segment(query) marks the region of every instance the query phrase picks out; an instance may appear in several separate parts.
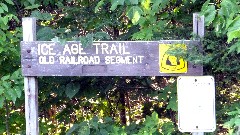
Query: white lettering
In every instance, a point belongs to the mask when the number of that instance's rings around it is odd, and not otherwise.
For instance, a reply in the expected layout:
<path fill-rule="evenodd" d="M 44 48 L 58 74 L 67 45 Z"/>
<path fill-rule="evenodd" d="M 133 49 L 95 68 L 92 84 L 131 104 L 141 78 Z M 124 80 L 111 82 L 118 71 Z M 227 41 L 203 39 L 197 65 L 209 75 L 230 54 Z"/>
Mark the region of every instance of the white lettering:
<path fill-rule="evenodd" d="M 132 59 L 133 63 L 137 63 L 137 60 L 139 60 L 135 57 L 133 57 L 133 61 Z"/>
<path fill-rule="evenodd" d="M 41 47 L 41 53 L 44 55 L 48 55 L 48 51 L 45 49 L 43 48 L 48 46 L 46 45 L 48 44 L 42 44 Z M 43 51 L 46 50 L 45 52 Z"/>
<path fill-rule="evenodd" d="M 62 64 L 76 64 L 74 65 L 79 64 L 100 64 L 100 57 L 98 56 L 60 56 L 59 59 L 59 63 Z"/>
<path fill-rule="evenodd" d="M 82 48 L 81 44 L 72 44 L 69 48 L 68 44 L 66 44 L 63 51 L 63 55 L 65 55 L 67 52 L 70 56 L 72 54 L 76 55 L 77 54 L 85 54 L 87 53 L 83 52 L 83 48 Z"/>
<path fill-rule="evenodd" d="M 40 56 L 39 59 L 39 64 L 54 64 L 54 56 Z"/>
<path fill-rule="evenodd" d="M 78 49 L 78 44 L 72 44 L 71 46 L 71 50 L 72 54 L 78 54 L 79 50 Z"/>
<path fill-rule="evenodd" d="M 83 49 L 81 44 L 79 44 L 79 53 L 77 54 L 85 54 L 87 53 L 83 52 Z"/>
<path fill-rule="evenodd" d="M 97 47 L 100 46 L 100 43 L 94 43 L 92 44 L 96 46 L 95 49 L 96 47 L 96 52 L 94 53 L 98 54 L 99 50 L 98 52 L 99 48 Z"/>
<path fill-rule="evenodd" d="M 55 44 L 49 44 L 43 43 L 45 44 L 38 44 L 38 55 L 54 55 L 57 54 L 53 52 L 53 47 L 51 47 Z"/>
<path fill-rule="evenodd" d="M 138 62 L 142 63 L 144 56 L 138 56 L 140 61 Z"/>
<path fill-rule="evenodd" d="M 110 61 L 111 57 L 112 56 L 106 56 L 105 59 L 105 63 L 107 64 L 111 64 L 111 59 Z"/>
<path fill-rule="evenodd" d="M 59 59 L 59 63 L 62 64 L 66 64 L 64 60 L 65 60 L 65 57 L 64 56 L 60 56 Z"/>
<path fill-rule="evenodd" d="M 71 52 L 69 47 L 67 43 L 64 47 L 63 54 L 64 56 L 67 52 L 70 56 L 71 54 Z"/>
<path fill-rule="evenodd" d="M 48 48 L 49 50 L 49 55 L 55 55 L 57 54 L 53 52 L 53 47 L 51 47 L 55 44 L 49 44 Z"/>
<path fill-rule="evenodd" d="M 44 55 L 48 55 L 47 44 L 42 44 L 41 47 L 41 54 Z"/>
<path fill-rule="evenodd" d="M 116 45 L 112 44 L 111 48 L 110 49 L 110 54 L 114 53 L 113 52 L 114 50 L 115 54 L 119 54 L 118 53 Z M 119 46 L 119 48 L 120 48 L 120 47 Z"/>
<path fill-rule="evenodd" d="M 67 64 L 71 63 L 71 60 L 69 56 L 66 56 L 65 59 L 65 63 Z"/>
<path fill-rule="evenodd" d="M 94 56 L 95 62 L 95 64 L 100 64 L 100 57 L 98 56 Z"/>
<path fill-rule="evenodd" d="M 45 61 L 45 56 L 40 56 L 39 59 L 39 64 L 46 64 Z"/>
<path fill-rule="evenodd" d="M 142 63 L 144 56 L 105 56 L 105 64 L 133 64 Z"/>
<path fill-rule="evenodd" d="M 132 61 L 131 63 L 130 58 L 133 58 L 133 56 L 126 56 L 125 59 L 126 64 L 132 64 Z"/>
<path fill-rule="evenodd" d="M 126 49 L 124 42 L 122 45 L 122 52 L 124 53 L 121 53 L 125 55 L 126 54 L 130 54 L 130 52 L 127 52 Z M 121 46 L 121 44 L 118 45 Z M 121 48 L 120 46 L 119 48 Z"/>
<path fill-rule="evenodd" d="M 128 55 L 131 53 L 127 51 L 127 48 L 124 43 L 113 44 L 109 45 L 108 43 L 93 43 L 94 47 L 95 45 L 95 50 L 96 54 L 100 54 L 98 53 L 105 54 L 117 54 Z"/>
<path fill-rule="evenodd" d="M 78 57 L 78 62 L 84 64 L 85 63 L 83 57 Z"/>
<path fill-rule="evenodd" d="M 101 46 L 102 54 L 108 54 L 109 54 L 108 49 L 108 44 L 104 43 L 102 43 Z M 106 53 L 104 53 L 104 52 L 105 52 Z"/>
<path fill-rule="evenodd" d="M 41 47 L 40 49 L 41 45 L 42 44 L 38 44 L 38 55 L 41 55 Z"/>
<path fill-rule="evenodd" d="M 90 57 L 89 59 L 89 63 L 95 63 L 95 61 L 94 57 Z"/>

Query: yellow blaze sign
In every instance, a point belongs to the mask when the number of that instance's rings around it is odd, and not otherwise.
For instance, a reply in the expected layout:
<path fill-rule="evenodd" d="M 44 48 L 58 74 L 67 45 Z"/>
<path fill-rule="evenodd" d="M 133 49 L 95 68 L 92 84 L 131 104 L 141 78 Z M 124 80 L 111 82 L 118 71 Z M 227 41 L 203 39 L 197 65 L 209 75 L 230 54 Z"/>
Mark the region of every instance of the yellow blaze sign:
<path fill-rule="evenodd" d="M 170 51 L 173 50 L 187 50 L 187 48 L 185 44 L 178 44 L 174 45 L 170 44 L 160 44 L 159 47 L 159 62 L 160 72 L 163 73 L 186 73 L 187 71 L 187 61 L 180 57 L 177 57 L 169 54 Z"/>

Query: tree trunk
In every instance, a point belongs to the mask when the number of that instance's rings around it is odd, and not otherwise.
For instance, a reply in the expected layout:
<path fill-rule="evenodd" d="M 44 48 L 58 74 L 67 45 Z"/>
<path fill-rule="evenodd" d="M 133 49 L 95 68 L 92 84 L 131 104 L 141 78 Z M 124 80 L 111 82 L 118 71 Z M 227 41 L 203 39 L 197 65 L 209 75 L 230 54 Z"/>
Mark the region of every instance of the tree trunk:
<path fill-rule="evenodd" d="M 125 91 L 124 90 L 120 90 L 120 95 L 119 99 L 120 103 L 120 116 L 121 124 L 126 125 L 126 110 L 125 106 L 126 108 L 125 103 Z"/>

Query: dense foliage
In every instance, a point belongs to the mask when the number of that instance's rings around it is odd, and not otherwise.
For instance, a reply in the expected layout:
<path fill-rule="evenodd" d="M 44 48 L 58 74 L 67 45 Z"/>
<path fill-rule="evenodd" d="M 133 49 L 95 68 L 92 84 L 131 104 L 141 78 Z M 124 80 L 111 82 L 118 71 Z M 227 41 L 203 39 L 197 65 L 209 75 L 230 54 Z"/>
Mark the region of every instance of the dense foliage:
<path fill-rule="evenodd" d="M 240 117 L 240 67 L 239 63 L 240 59 L 240 2 L 237 0 L 207 0 L 207 1 L 195 0 L 77 0 L 0 0 L 0 105 L 0 134 L 25 134 L 23 77 L 21 76 L 20 53 L 20 42 L 22 39 L 21 18 L 31 16 L 37 18 L 37 40 L 48 41 L 58 41 L 62 43 L 66 41 L 73 40 L 81 41 L 85 47 L 89 45 L 94 41 L 103 40 L 150 40 L 173 39 L 190 39 L 196 37 L 192 32 L 192 13 L 197 12 L 205 16 L 206 31 L 204 39 L 201 40 L 203 45 L 203 54 L 198 54 L 187 59 L 204 64 L 204 74 L 214 76 L 216 81 L 216 99 L 217 129 L 213 134 L 235 134 L 239 133 Z M 39 116 L 40 130 L 41 134 L 135 134 L 139 135 L 148 134 L 181 134 L 177 128 L 177 109 L 176 86 L 175 77 L 39 77 Z"/>

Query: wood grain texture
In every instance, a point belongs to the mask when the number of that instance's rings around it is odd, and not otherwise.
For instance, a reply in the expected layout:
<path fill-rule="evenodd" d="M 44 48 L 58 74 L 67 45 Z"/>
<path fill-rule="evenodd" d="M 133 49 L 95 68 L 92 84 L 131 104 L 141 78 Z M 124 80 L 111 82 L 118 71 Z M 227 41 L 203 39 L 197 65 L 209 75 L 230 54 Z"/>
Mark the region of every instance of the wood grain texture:
<path fill-rule="evenodd" d="M 26 128 L 26 135 L 38 135 L 39 133 L 38 111 L 38 82 L 36 77 L 26 75 L 24 78 L 24 82 L 25 100 L 25 110 Z M 36 18 L 24 18 L 22 19 L 23 33 L 23 40 L 27 42 L 36 40 Z M 30 56 L 29 58 L 31 58 Z"/>
<path fill-rule="evenodd" d="M 61 64 L 59 60 L 59 56 L 63 56 L 64 46 L 58 43 L 42 41 L 28 42 L 21 42 L 22 68 L 24 76 L 169 76 L 192 75 L 203 75 L 203 69 L 202 65 L 194 65 L 188 62 L 188 69 L 187 73 L 159 73 L 159 44 L 187 44 L 188 48 L 188 51 L 191 51 L 191 48 L 195 46 L 201 47 L 200 43 L 199 41 L 181 40 L 163 40 L 161 41 L 111 41 L 93 42 L 98 44 L 104 43 L 108 44 L 110 48 L 114 44 L 116 45 L 121 44 L 125 44 L 126 53 L 127 51 L 131 54 L 118 54 L 114 53 L 110 54 L 102 54 L 98 49 L 98 54 L 96 54 L 96 47 L 88 47 L 83 50 L 86 54 L 80 54 L 70 55 L 66 53 L 64 56 L 72 56 L 76 57 L 81 56 L 99 56 L 100 62 L 96 64 Z M 45 44 L 51 44 L 52 50 L 55 54 L 50 57 L 54 57 L 54 64 L 39 64 L 39 57 L 44 55 L 38 55 L 38 44 Z M 114 58 L 118 56 L 125 57 L 130 56 L 130 60 L 132 57 L 143 56 L 141 61 L 134 64 L 107 64 L 104 60 L 106 56 L 113 56 Z M 78 44 L 81 42 L 66 42 L 70 46 L 74 44 Z M 46 55 L 47 57 L 51 55 Z"/>

